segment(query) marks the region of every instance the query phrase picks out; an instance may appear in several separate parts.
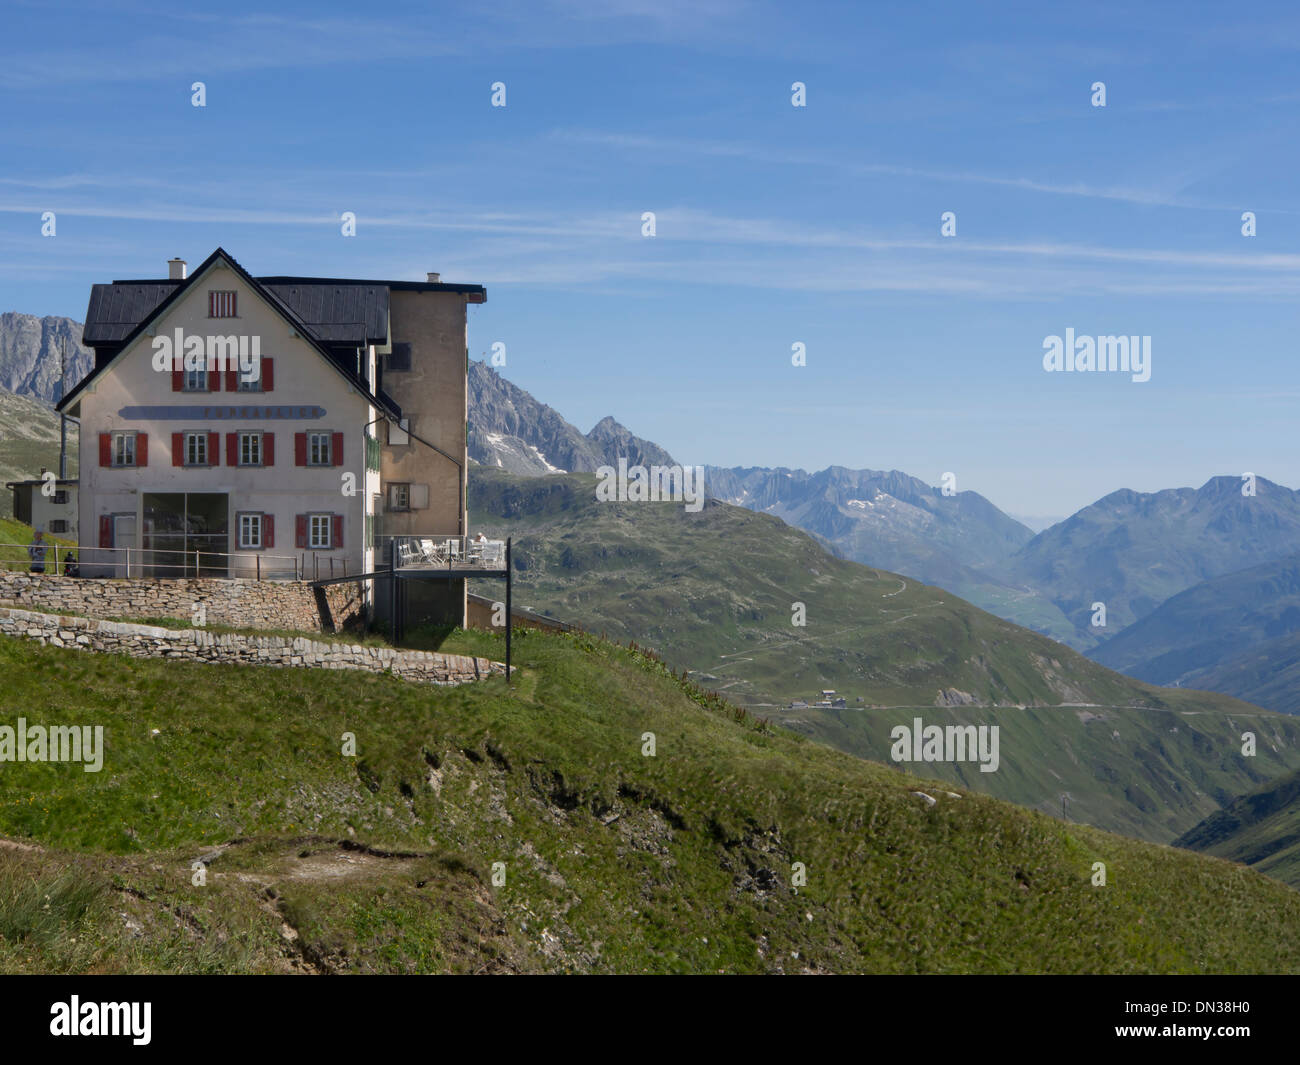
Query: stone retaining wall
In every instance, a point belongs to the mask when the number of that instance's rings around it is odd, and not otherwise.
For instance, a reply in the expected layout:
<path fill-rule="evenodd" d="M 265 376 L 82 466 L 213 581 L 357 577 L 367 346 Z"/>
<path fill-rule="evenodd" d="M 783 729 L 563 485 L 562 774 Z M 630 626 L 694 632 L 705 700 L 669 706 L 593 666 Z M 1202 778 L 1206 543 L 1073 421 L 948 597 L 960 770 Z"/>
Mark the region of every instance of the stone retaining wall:
<path fill-rule="evenodd" d="M 454 685 L 505 673 L 505 665 L 483 658 L 315 641 L 309 639 L 212 633 L 201 629 L 173 629 L 128 623 L 56 615 L 0 606 L 0 633 L 38 640 L 41 644 L 150 657 L 233 664 L 360 670 L 376 673 L 389 673 L 401 679 L 440 685 Z"/>
<path fill-rule="evenodd" d="M 316 631 L 337 631 L 361 621 L 364 609 L 363 582 L 346 582 L 315 590 L 307 583 L 205 578 L 171 579 L 156 578 L 90 579 L 0 571 L 0 602 L 56 612 L 66 611 L 96 617 L 167 617 L 193 622 L 197 608 L 203 608 L 203 623 L 243 628 Z M 329 617 L 324 617 L 318 597 L 324 597 Z"/>

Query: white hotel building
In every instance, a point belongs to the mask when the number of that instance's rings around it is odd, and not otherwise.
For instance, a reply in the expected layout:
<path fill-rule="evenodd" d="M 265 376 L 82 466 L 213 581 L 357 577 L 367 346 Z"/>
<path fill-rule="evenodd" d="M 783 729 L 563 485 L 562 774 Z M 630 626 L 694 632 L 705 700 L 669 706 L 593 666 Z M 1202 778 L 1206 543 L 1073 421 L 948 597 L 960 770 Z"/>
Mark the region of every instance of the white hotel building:
<path fill-rule="evenodd" d="M 79 540 L 83 575 L 194 576 L 253 577 L 323 576 L 370 572 L 386 563 L 376 548 L 384 534 L 465 536 L 467 305 L 487 300 L 483 286 L 420 282 L 251 276 L 220 247 L 189 276 L 182 260 L 171 260 L 167 279 L 126 280 L 93 285 L 82 342 L 95 350 L 95 367 L 58 405 L 80 423 Z M 260 347 L 260 364 L 247 376 L 233 366 L 157 367 L 159 353 L 177 336 L 202 339 L 203 351 Z M 451 620 L 463 624 L 465 588 L 461 580 L 425 593 L 444 599 Z"/>

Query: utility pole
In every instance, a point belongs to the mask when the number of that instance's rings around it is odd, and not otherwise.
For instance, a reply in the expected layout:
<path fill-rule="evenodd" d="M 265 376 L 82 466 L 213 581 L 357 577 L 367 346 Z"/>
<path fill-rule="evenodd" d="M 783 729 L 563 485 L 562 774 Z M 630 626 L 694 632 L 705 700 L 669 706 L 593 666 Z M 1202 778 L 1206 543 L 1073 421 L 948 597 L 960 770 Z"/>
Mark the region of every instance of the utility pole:
<path fill-rule="evenodd" d="M 60 432 L 61 438 L 59 468 L 59 480 L 67 480 L 67 459 L 66 436 L 67 422 L 66 413 L 60 411 Z M 66 338 L 61 338 L 60 351 L 61 370 L 60 377 L 60 403 L 66 394 Z"/>

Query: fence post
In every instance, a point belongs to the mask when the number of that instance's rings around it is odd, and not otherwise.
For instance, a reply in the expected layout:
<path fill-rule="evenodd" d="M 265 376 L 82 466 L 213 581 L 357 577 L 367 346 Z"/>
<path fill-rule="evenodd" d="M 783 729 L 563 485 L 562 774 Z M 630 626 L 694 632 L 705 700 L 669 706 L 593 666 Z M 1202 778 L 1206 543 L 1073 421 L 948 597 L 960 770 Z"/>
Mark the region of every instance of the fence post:
<path fill-rule="evenodd" d="M 262 578 L 261 575 L 261 570 L 260 563 L 261 555 L 259 554 L 255 556 L 256 568 L 256 579 L 260 582 Z"/>

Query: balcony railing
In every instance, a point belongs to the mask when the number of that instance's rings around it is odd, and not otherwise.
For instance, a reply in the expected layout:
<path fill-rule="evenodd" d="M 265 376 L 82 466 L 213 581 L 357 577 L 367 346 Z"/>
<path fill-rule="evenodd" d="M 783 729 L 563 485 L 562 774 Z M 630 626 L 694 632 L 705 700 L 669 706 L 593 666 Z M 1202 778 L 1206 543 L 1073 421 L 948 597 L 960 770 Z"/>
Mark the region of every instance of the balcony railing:
<path fill-rule="evenodd" d="M 187 578 L 191 577 L 246 578 L 261 580 L 298 580 L 322 576 L 327 570 L 330 576 L 347 575 L 346 558 L 322 557 L 313 552 L 310 560 L 304 555 L 281 555 L 250 551 L 230 553 L 205 550 L 183 551 L 123 547 L 107 548 L 73 547 L 49 544 L 44 564 L 44 574 L 68 575 L 69 565 L 65 558 L 68 553 L 73 554 L 72 575 L 87 578 L 121 578 L 146 577 Z M 27 557 L 29 544 L 0 543 L 0 568 L 30 573 L 31 563 Z"/>
<path fill-rule="evenodd" d="M 438 534 L 381 537 L 382 544 L 377 544 L 377 557 L 399 569 L 461 571 L 506 571 L 506 544 L 504 540 L 495 540 L 478 537 Z"/>

